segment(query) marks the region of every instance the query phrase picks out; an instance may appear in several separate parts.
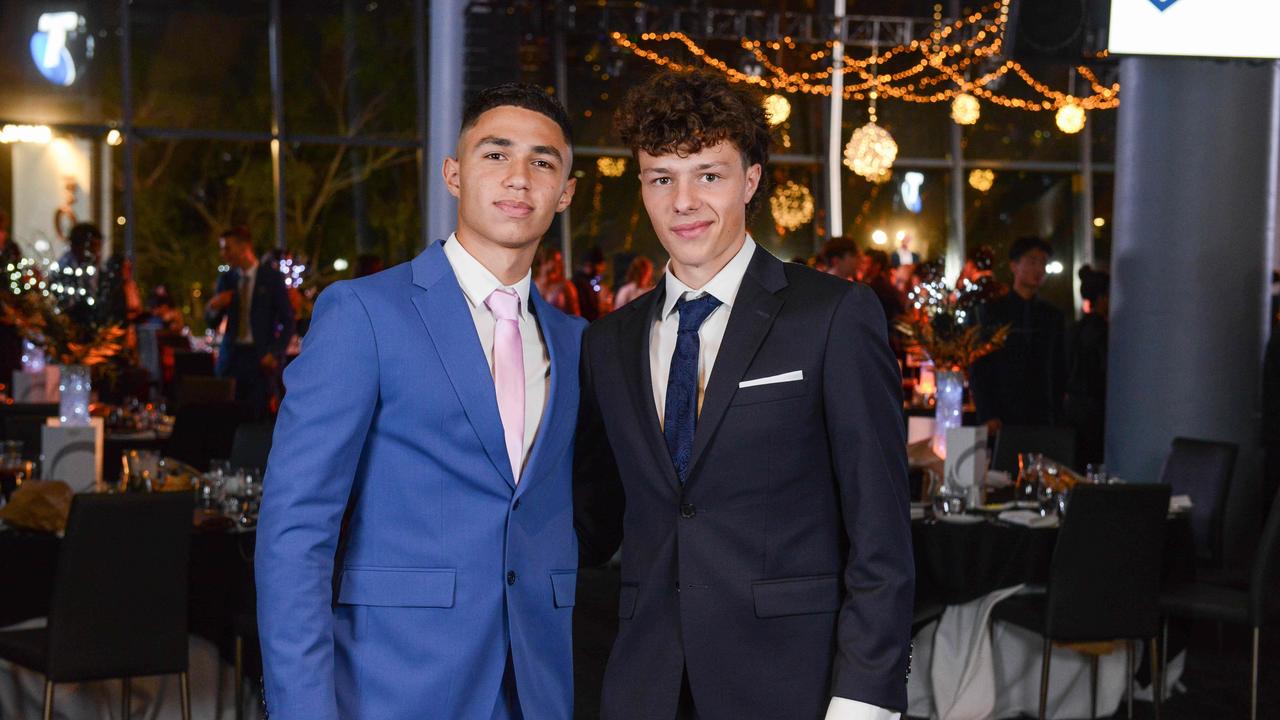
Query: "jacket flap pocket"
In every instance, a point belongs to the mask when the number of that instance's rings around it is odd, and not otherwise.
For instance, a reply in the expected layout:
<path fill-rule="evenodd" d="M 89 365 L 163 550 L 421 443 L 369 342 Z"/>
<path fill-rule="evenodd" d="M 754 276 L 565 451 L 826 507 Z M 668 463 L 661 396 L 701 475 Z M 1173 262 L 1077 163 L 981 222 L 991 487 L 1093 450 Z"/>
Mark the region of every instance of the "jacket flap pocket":
<path fill-rule="evenodd" d="M 834 612 L 840 608 L 840 588 L 838 576 L 831 575 L 763 581 L 752 584 L 756 616 L 762 618 Z"/>
<path fill-rule="evenodd" d="M 802 395 L 806 392 L 809 382 L 803 379 L 736 388 L 731 405 L 746 405 L 785 399 Z"/>
<path fill-rule="evenodd" d="M 618 617 L 622 619 L 629 619 L 633 617 L 638 596 L 638 585 L 634 584 L 623 584 L 620 588 Z"/>
<path fill-rule="evenodd" d="M 339 604 L 397 607 L 431 607 L 446 608 L 453 607 L 455 595 L 456 569 L 388 568 L 360 568 L 350 567 L 343 570 L 338 598 Z"/>
<path fill-rule="evenodd" d="M 569 571 L 552 571 L 550 575 L 553 588 L 554 604 L 556 608 L 566 608 L 575 606 L 575 601 L 577 578 L 577 570 Z"/>

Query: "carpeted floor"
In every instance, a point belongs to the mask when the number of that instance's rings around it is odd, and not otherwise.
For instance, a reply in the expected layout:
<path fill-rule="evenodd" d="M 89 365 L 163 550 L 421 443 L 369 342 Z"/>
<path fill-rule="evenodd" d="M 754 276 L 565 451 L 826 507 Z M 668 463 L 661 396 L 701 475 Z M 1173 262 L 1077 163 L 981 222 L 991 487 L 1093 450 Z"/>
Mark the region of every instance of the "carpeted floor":
<path fill-rule="evenodd" d="M 1191 627 L 1187 667 L 1182 683 L 1186 689 L 1165 704 L 1163 720 L 1213 720 L 1248 717 L 1249 703 L 1250 638 L 1248 630 L 1226 626 L 1222 630 L 1220 647 L 1218 629 L 1214 624 L 1199 624 Z M 580 571 L 574 620 L 575 648 L 576 719 L 595 720 L 598 716 L 600 686 L 604 668 L 617 626 L 618 578 L 617 569 L 600 568 Z M 1268 635 L 1264 633 L 1260 683 L 1259 718 L 1280 718 L 1280 628 Z M 1135 718 L 1154 718 L 1150 703 L 1135 703 Z M 1126 717 L 1123 704 L 1116 717 Z"/>

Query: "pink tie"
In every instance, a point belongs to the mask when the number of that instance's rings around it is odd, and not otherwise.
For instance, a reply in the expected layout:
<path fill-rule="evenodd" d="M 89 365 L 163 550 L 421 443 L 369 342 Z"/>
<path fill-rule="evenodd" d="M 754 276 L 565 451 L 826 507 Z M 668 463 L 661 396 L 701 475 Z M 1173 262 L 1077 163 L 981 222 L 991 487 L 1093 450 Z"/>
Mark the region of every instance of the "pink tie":
<path fill-rule="evenodd" d="M 491 293 L 485 301 L 487 306 L 496 318 L 493 349 L 494 381 L 498 405 L 514 479 L 518 484 L 522 465 L 525 415 L 525 383 L 522 342 L 518 323 L 520 298 L 516 293 L 499 287 Z"/>

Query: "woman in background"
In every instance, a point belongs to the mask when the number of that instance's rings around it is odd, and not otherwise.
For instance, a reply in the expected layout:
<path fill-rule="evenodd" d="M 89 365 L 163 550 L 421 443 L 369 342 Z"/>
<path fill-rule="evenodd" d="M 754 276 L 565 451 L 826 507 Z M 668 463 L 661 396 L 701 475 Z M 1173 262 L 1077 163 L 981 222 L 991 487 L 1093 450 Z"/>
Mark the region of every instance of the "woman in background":
<path fill-rule="evenodd" d="M 651 290 L 654 286 L 654 274 L 652 261 L 641 254 L 633 259 L 627 271 L 625 284 L 618 290 L 615 299 L 615 309 L 621 307 L 636 298 Z"/>
<path fill-rule="evenodd" d="M 543 245 L 538 248 L 533 267 L 534 275 L 534 283 L 540 295 L 552 306 L 570 315 L 581 315 L 576 287 L 565 278 L 562 252 L 553 246 Z"/>

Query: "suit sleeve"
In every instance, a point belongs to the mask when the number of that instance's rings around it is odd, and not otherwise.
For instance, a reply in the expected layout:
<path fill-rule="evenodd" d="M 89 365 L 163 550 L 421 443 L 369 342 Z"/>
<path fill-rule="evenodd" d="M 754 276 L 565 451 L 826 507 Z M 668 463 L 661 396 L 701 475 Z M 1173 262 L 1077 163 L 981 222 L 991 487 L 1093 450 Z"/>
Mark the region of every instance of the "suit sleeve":
<path fill-rule="evenodd" d="M 205 314 L 206 325 L 211 328 L 216 328 L 221 322 L 226 315 L 227 310 L 215 311 L 210 311 L 206 309 Z M 230 289 L 230 278 L 229 273 L 221 273 L 217 279 L 214 292 L 215 296 L 220 293 Z"/>
<path fill-rule="evenodd" d="M 272 325 L 278 329 L 272 342 L 269 351 L 278 357 L 283 357 L 296 331 L 296 319 L 283 274 L 276 274 L 273 284 L 273 305 L 275 312 Z"/>
<path fill-rule="evenodd" d="M 341 523 L 378 396 L 378 360 L 374 332 L 364 306 L 349 288 L 339 282 L 320 295 L 302 353 L 284 372 L 288 390 L 279 415 L 264 484 L 256 551 L 258 611 L 265 680 L 265 698 L 271 717 L 281 719 L 336 720 L 332 598 L 332 577 Z"/>
<path fill-rule="evenodd" d="M 901 712 L 907 708 L 906 686 L 914 589 L 914 565 L 911 540 L 905 434 L 902 419 L 900 377 L 896 361 L 890 349 L 875 295 L 868 289 L 854 283 L 844 295 L 829 327 L 823 373 L 824 403 L 832 458 L 849 546 L 848 562 L 844 570 L 845 597 L 837 621 L 837 642 L 831 688 L 831 695 Z"/>
<path fill-rule="evenodd" d="M 575 444 L 574 479 L 574 508 L 575 528 L 579 542 L 580 565 L 586 567 L 599 565 L 609 561 L 621 543 L 624 496 L 616 463 L 603 421 L 591 369 L 592 357 L 588 343 L 589 333 L 584 333 L 580 364 L 581 387 L 578 425 Z"/>

